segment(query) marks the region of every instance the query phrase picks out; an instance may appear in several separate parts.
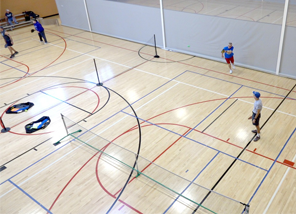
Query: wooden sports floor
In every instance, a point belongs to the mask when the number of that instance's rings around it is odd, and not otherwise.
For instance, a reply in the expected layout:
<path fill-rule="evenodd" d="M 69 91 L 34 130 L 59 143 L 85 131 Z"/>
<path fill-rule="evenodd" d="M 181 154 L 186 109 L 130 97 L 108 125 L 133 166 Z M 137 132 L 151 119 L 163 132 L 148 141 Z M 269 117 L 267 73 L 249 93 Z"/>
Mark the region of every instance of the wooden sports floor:
<path fill-rule="evenodd" d="M 11 61 L 8 49 L 0 48 L 0 69 L 1 117 L 5 125 L 11 128 L 10 132 L 0 134 L 0 162 L 2 170 L 0 174 L 0 213 L 59 213 L 117 213 L 242 213 L 247 203 L 251 213 L 295 213 L 296 207 L 296 132 L 296 89 L 292 90 L 296 80 L 281 77 L 240 67 L 229 74 L 227 64 L 158 49 L 159 59 L 154 58 L 154 49 L 148 46 L 63 26 L 46 26 L 46 33 L 49 43 L 45 45 L 39 42 L 37 34 L 30 34 L 30 27 L 10 31 L 19 54 Z M 248 118 L 253 108 L 253 90 L 261 93 L 263 105 L 261 124 L 262 128 L 261 139 L 254 143 L 253 126 Z M 31 134 L 26 134 L 24 125 L 48 115 L 52 121 L 48 127 Z M 11 105 L 32 101 L 34 105 L 29 111 L 18 114 L 4 114 Z M 97 78 L 93 60 L 95 58 L 102 86 L 96 86 Z M 61 115 L 62 113 L 69 134 L 81 130 L 64 138 L 57 146 L 52 145 L 67 135 Z M 0 47 L 4 46 L 3 40 L 0 40 Z"/>

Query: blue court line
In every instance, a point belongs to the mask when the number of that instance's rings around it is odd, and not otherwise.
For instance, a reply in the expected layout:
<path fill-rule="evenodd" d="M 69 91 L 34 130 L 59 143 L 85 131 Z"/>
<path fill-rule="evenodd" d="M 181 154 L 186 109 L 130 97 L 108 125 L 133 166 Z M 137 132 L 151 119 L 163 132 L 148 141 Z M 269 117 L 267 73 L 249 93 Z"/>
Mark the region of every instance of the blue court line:
<path fill-rule="evenodd" d="M 155 126 L 165 130 L 172 133 L 189 140 L 199 144 L 216 151 L 221 153 L 225 155 L 233 158 L 238 160 L 255 167 L 260 169 L 264 171 L 268 171 L 267 170 L 258 166 L 243 160 L 229 154 L 219 150 L 213 147 L 211 147 L 207 145 L 193 139 L 178 133 L 171 130 L 163 127 L 159 125 L 155 124 L 151 122 L 138 117 L 138 119 Z M 120 111 L 123 113 L 128 115 L 132 117 L 136 117 L 135 116 L 130 114 L 123 111 Z"/>
<path fill-rule="evenodd" d="M 288 139 L 281 150 L 276 158 L 269 169 L 268 170 L 267 172 L 260 183 L 252 196 L 249 201 L 248 204 L 249 205 L 252 200 L 261 186 L 264 181 L 271 170 L 277 161 L 279 157 L 288 143 L 295 132 L 296 130 L 296 128 L 295 128 L 291 135 L 290 135 Z"/>
<path fill-rule="evenodd" d="M 24 74 L 28 73 L 20 69 L 15 67 L 2 62 L 0 62 L 2 64 L 9 67 L 24 73 L 26 73 Z M 28 75 L 30 75 L 29 73 Z"/>
<path fill-rule="evenodd" d="M 6 181 L 15 177 L 31 167 L 44 159 L 57 151 L 64 147 L 76 139 L 73 139 L 57 149 L 51 152 L 37 161 L 33 163 L 27 167 L 17 173 L 8 179 L 4 181 L 1 183 L 0 184 L 1 185 L 6 182 Z M 150 94 L 167 84 L 172 81 L 186 72 L 185 70 L 184 72 L 183 72 L 172 79 L 163 84 L 139 99 L 132 103 L 133 104 L 139 101 Z M 110 119 L 121 112 L 121 111 L 125 109 L 130 106 L 128 106 L 123 109 L 112 115 L 106 119 L 102 121 L 88 130 L 86 131 L 90 131 L 94 128 L 101 124 Z M 84 133 L 78 136 L 79 137 L 87 132 Z"/>
<path fill-rule="evenodd" d="M 207 75 L 192 71 L 188 70 L 186 71 L 189 72 L 194 73 L 199 75 L 204 76 L 215 79 L 226 82 L 238 85 L 242 85 L 242 86 L 253 89 L 264 92 L 271 94 L 273 94 L 281 97 L 285 97 L 285 95 L 282 95 L 271 92 L 261 89 L 256 88 L 242 84 L 237 83 L 222 79 L 215 77 L 214 77 Z M 287 97 L 288 98 L 294 100 L 296 100 L 295 98 Z"/>
<path fill-rule="evenodd" d="M 238 91 L 244 86 L 242 84 L 237 90 L 226 99 L 215 109 L 200 122 L 185 135 L 186 136 L 189 134 L 195 129 L 203 122 L 218 109 L 228 100 Z"/>
<path fill-rule="evenodd" d="M 181 193 L 182 196 L 183 194 L 191 185 L 199 176 L 209 165 L 217 156 L 220 152 L 217 152 L 216 154 L 206 165 L 198 174 L 190 183 Z M 180 195 L 178 195 L 178 196 L 173 202 L 165 211 L 164 213 L 168 213 L 166 212 L 173 206 L 175 202 L 179 199 Z M 209 191 L 208 188 L 207 191 Z"/>
<path fill-rule="evenodd" d="M 51 213 L 51 214 L 53 213 L 46 208 L 39 202 L 30 195 L 17 185 L 9 179 L 8 181 L 21 191 L 31 199 L 45 210 L 48 212 L 46 213 Z"/>

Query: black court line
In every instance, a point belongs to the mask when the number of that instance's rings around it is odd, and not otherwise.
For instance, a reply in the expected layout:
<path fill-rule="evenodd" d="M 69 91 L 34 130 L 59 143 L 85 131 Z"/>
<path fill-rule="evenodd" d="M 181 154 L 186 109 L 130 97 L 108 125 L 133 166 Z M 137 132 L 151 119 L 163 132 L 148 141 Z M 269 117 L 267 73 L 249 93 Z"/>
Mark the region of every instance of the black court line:
<path fill-rule="evenodd" d="M 11 162 L 22 156 L 28 152 L 34 149 L 36 152 L 37 150 L 36 148 L 41 145 L 50 140 L 51 139 L 53 138 L 51 137 L 46 140 L 40 143 L 28 150 L 19 155 L 5 163 L 0 166 L 0 172 L 4 170 L 5 169 L 7 168 L 4 166 Z"/>
<path fill-rule="evenodd" d="M 238 99 L 237 99 L 231 103 L 232 104 L 228 106 L 219 116 L 215 118 L 216 119 L 212 121 L 201 133 L 202 133 L 213 124 L 216 120 L 230 108 Z"/>
<path fill-rule="evenodd" d="M 49 96 L 62 102 L 67 104 L 80 110 L 92 115 L 92 113 L 81 108 L 72 104 L 67 102 L 67 101 L 62 100 L 56 97 L 46 93 L 47 92 L 39 91 L 42 93 Z"/>
<path fill-rule="evenodd" d="M 239 154 L 235 160 L 234 158 L 234 160 L 227 169 L 218 180 L 207 194 L 202 200 L 199 204 L 202 205 L 203 203 L 208 197 L 211 193 L 211 191 L 215 189 L 215 188 L 220 182 L 227 173 L 231 168 L 237 160 L 243 153 L 251 143 L 255 137 L 256 135 L 256 133 L 244 148 Z M 272 113 L 267 119 L 261 127 L 260 129 L 262 129 L 267 123 L 274 114 L 278 108 L 279 108 L 289 95 L 294 89 L 296 87 L 296 83 L 284 98 L 275 109 Z M 200 206 L 197 206 L 195 210 L 194 209 L 193 214 L 197 211 Z M 245 204 L 241 203 L 246 206 L 248 204 Z"/>

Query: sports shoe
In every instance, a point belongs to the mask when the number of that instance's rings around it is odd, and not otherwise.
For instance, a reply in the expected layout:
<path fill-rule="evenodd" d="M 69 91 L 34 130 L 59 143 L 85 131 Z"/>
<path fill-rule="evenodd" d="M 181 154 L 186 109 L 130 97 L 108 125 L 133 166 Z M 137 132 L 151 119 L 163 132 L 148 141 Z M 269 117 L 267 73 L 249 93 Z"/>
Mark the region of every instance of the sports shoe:
<path fill-rule="evenodd" d="M 260 136 L 256 136 L 254 140 L 254 142 L 258 141 L 260 138 Z"/>
<path fill-rule="evenodd" d="M 257 134 L 257 130 L 252 130 L 252 134 L 253 133 Z"/>
<path fill-rule="evenodd" d="M 14 53 L 15 55 L 19 53 L 20 52 L 15 51 L 17 52 Z"/>
<path fill-rule="evenodd" d="M 234 64 L 232 64 L 232 69 L 235 70 L 235 68 L 236 68 Z"/>
<path fill-rule="evenodd" d="M 16 57 L 15 56 L 15 54 L 13 54 L 9 57 L 12 58 Z"/>
<path fill-rule="evenodd" d="M 229 73 L 232 74 L 232 70 L 231 69 Z"/>

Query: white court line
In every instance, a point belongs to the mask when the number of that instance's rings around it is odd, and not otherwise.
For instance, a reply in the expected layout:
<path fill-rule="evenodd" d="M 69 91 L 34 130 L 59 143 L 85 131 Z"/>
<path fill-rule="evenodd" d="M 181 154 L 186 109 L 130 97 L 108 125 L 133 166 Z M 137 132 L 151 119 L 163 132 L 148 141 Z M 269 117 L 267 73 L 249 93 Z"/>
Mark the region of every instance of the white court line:
<path fill-rule="evenodd" d="M 20 186 L 28 181 L 32 178 L 34 177 L 54 164 L 60 160 L 64 158 L 70 154 L 77 149 L 84 145 L 85 144 L 81 144 L 81 145 L 72 150 L 56 160 L 57 161 L 52 162 L 52 163 L 36 173 L 29 177 L 25 180 L 19 184 L 17 185 Z M 172 86 L 155 97 L 147 102 L 143 104 L 143 105 L 136 109 L 137 110 L 141 108 L 157 98 L 168 91 L 180 83 L 176 83 L 176 84 Z M 93 138 L 89 139 L 87 142 L 91 140 L 96 137 L 96 136 L 101 134 L 116 124 L 122 120 L 127 117 L 130 117 L 127 115 L 125 116 L 111 125 L 107 128 L 102 131 L 96 135 L 93 136 Z M 17 188 L 15 187 L 13 187 L 13 188 L 7 191 L 7 192 L 0 196 L 0 199 L 10 192 Z"/>
<path fill-rule="evenodd" d="M 230 96 L 226 95 L 213 91 L 203 88 L 189 84 L 180 81 L 174 80 L 172 81 L 176 82 L 190 86 L 196 88 L 213 93 L 223 96 L 228 97 Z M 132 67 L 118 63 L 108 60 L 101 58 L 89 54 L 85 54 L 84 55 L 104 61 L 112 63 L 118 65 L 128 68 L 132 68 Z M 149 74 L 155 76 L 170 80 L 169 78 L 159 75 L 155 74 L 145 71 L 142 70 L 137 68 L 134 68 L 134 70 Z M 280 113 L 281 113 L 294 117 L 296 117 L 296 115 L 295 115 L 280 111 L 276 111 Z M 68 48 L 66 49 L 80 54 L 82 54 L 84 53 L 75 50 L 69 49 Z M 239 99 L 237 99 L 244 102 L 249 103 L 253 105 L 253 103 Z M 52 45 L 60 48 L 64 48 L 62 46 L 51 44 Z M 275 110 L 267 107 L 265 107 L 263 106 L 263 108 L 269 109 L 271 110 Z"/>
<path fill-rule="evenodd" d="M 279 20 L 283 18 L 282 15 L 281 17 L 277 19 L 273 22 L 272 21 L 273 24 Z"/>
<path fill-rule="evenodd" d="M 288 169 L 286 171 L 279 184 L 277 187 L 277 188 L 269 202 L 263 213 L 264 214 L 266 214 L 270 206 L 278 192 L 282 184 L 285 179 L 291 168 L 289 166 Z M 295 162 L 296 156 L 296 155 L 295 155 L 292 161 L 293 162 Z"/>
<path fill-rule="evenodd" d="M 80 62 L 67 67 L 52 73 L 46 75 L 44 76 L 48 76 L 53 75 L 62 71 L 70 68 L 80 64 L 88 60 L 89 60 L 91 59 L 87 59 L 85 60 L 84 60 Z M 0 94 L 2 95 L 6 93 L 10 92 L 16 89 L 32 83 L 38 81 L 40 81 L 38 78 L 34 80 L 29 82 L 30 83 L 23 84 L 17 87 L 15 87 L 9 90 L 2 93 Z M 24 77 L 23 79 L 25 79 Z"/>
<path fill-rule="evenodd" d="M 176 84 L 172 86 L 155 97 L 147 102 L 143 104 L 143 105 L 136 109 L 134 110 L 136 111 L 140 109 L 157 98 L 168 91 L 180 83 L 176 83 Z M 118 123 L 119 122 L 126 118 L 127 117 L 129 117 L 129 115 L 127 115 L 125 116 L 116 122 L 105 129 L 98 134 L 99 135 L 107 130 Z"/>

